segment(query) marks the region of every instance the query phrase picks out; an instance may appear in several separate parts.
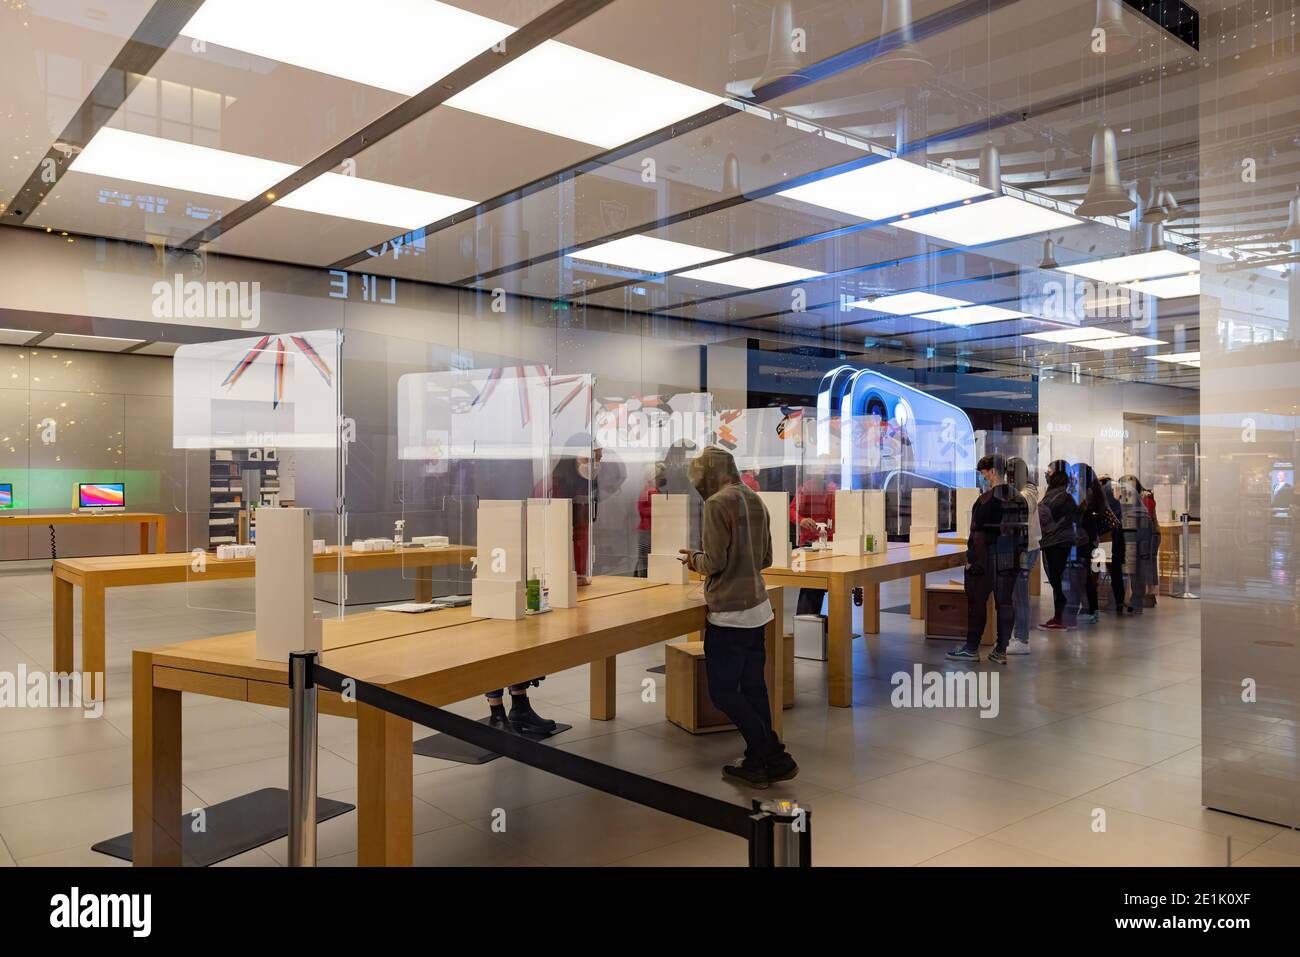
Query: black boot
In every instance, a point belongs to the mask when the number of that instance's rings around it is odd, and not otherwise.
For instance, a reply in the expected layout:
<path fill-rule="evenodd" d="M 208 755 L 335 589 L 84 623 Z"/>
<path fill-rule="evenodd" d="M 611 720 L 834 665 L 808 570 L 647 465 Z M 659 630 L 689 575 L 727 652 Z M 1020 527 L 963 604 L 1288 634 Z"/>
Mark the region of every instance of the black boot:
<path fill-rule="evenodd" d="M 556 731 L 556 721 L 539 716 L 533 709 L 526 694 L 512 695 L 508 719 L 516 731 L 537 734 L 548 734 Z"/>
<path fill-rule="evenodd" d="M 490 726 L 505 730 L 512 730 L 504 705 L 502 703 L 490 704 L 490 713 L 489 720 Z"/>

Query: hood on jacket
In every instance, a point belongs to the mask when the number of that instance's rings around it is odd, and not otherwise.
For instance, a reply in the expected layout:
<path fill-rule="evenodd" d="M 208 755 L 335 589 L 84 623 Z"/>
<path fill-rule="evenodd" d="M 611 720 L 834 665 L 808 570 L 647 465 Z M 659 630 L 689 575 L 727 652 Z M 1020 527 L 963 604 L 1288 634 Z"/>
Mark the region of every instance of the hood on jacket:
<path fill-rule="evenodd" d="M 689 469 L 690 482 L 705 502 L 726 485 L 740 482 L 740 476 L 733 457 L 727 450 L 715 445 L 711 445 L 704 448 L 698 457 L 691 461 Z"/>

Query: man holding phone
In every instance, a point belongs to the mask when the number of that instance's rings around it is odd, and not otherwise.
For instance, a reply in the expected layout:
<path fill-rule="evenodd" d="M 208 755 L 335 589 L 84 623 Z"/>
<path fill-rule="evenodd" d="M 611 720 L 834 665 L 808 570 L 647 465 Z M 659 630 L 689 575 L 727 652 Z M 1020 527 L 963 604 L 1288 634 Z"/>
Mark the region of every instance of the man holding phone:
<path fill-rule="evenodd" d="M 707 614 L 704 644 L 709 695 L 714 704 L 739 728 L 747 746 L 741 763 L 723 767 L 723 775 L 760 789 L 797 776 L 798 767 L 772 728 L 769 694 L 765 682 L 764 628 L 775 617 L 761 572 L 772 563 L 772 545 L 767 511 L 761 499 L 743 483 L 732 456 L 722 447 L 710 445 L 690 464 L 690 482 L 703 499 L 703 550 L 681 550 L 681 562 L 704 577 Z"/>

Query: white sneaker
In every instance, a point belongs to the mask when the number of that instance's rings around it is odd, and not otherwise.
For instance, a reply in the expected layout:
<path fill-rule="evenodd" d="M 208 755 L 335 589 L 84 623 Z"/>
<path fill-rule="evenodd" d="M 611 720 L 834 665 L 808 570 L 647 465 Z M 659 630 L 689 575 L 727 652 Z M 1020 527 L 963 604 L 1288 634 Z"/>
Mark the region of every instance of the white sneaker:
<path fill-rule="evenodd" d="M 1027 655 L 1031 653 L 1030 645 L 1028 641 L 1016 640 L 1012 640 L 1008 645 L 1006 654 L 1011 655 Z"/>

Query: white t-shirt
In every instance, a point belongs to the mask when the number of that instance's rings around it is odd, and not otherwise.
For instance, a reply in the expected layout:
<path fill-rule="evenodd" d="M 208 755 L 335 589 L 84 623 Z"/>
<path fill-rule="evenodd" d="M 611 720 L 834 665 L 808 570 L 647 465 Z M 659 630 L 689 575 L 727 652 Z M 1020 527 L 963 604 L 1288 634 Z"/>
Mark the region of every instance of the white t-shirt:
<path fill-rule="evenodd" d="M 745 628 L 754 628 L 762 626 L 773 620 L 774 614 L 770 601 L 765 598 L 762 603 L 751 608 L 740 611 L 714 612 L 710 611 L 707 615 L 708 622 L 720 627 Z"/>

